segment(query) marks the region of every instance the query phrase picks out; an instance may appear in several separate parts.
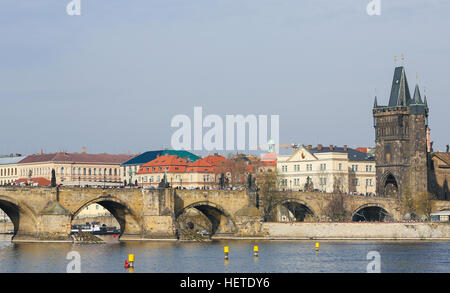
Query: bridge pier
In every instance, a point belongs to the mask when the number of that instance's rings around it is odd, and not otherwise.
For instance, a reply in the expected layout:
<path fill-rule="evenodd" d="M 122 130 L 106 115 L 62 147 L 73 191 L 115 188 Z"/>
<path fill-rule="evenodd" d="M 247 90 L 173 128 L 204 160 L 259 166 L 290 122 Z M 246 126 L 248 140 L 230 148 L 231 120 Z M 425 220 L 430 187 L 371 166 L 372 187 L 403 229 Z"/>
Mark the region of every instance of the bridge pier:
<path fill-rule="evenodd" d="M 143 218 L 143 226 L 144 234 L 143 236 L 144 240 L 177 240 L 175 229 L 175 225 L 174 220 L 172 216 L 164 216 L 148 215 L 144 215 Z"/>
<path fill-rule="evenodd" d="M 37 215 L 35 224 L 36 226 L 34 231 L 28 230 L 24 231 L 20 229 L 21 223 L 19 221 L 19 229 L 12 239 L 13 242 L 47 242 L 45 241 L 54 242 L 72 242 L 72 238 L 70 237 L 71 227 L 71 215 L 58 201 L 54 200 L 49 202 L 45 208 Z"/>

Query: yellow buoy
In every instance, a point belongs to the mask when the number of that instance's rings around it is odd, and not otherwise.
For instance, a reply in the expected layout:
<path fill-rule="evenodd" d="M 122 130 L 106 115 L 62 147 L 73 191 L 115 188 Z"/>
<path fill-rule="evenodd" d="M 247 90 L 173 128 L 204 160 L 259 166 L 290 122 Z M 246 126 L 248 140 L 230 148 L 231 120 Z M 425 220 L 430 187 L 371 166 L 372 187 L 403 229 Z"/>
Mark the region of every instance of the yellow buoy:
<path fill-rule="evenodd" d="M 317 241 L 315 244 L 315 248 L 318 249 L 319 249 L 320 245 Z"/>
<path fill-rule="evenodd" d="M 258 255 L 259 250 L 258 246 L 254 246 L 253 251 L 254 249 L 254 256 L 257 257 Z"/>
<path fill-rule="evenodd" d="M 224 248 L 224 256 L 225 260 L 228 260 L 229 248 L 230 247 L 226 246 Z"/>
<path fill-rule="evenodd" d="M 134 266 L 134 261 L 135 257 L 134 259 L 134 254 L 130 254 L 128 255 L 128 259 L 130 267 L 131 268 L 135 267 Z"/>

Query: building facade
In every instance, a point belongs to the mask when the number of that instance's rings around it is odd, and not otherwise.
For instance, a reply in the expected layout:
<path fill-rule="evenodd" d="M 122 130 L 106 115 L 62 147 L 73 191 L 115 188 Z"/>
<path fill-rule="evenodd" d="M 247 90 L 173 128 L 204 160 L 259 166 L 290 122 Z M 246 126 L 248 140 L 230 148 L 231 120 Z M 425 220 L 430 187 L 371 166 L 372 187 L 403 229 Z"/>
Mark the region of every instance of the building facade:
<path fill-rule="evenodd" d="M 18 162 L 22 160 L 25 157 L 18 155 L 10 155 L 12 156 L 4 157 L 0 158 L 0 186 L 4 185 L 13 184 L 15 180 L 19 179 Z"/>
<path fill-rule="evenodd" d="M 388 106 L 380 106 L 377 102 L 377 97 L 375 97 L 373 112 L 376 146 L 376 164 L 377 194 L 382 196 L 395 197 L 401 196 L 402 192 L 408 190 L 412 195 L 428 191 L 428 180 L 427 175 L 428 161 L 427 140 L 428 118 L 428 109 L 426 97 L 422 100 L 418 86 L 416 85 L 414 94 L 411 98 L 404 67 L 396 67 L 394 74 Z"/>
<path fill-rule="evenodd" d="M 429 186 L 430 192 L 436 195 L 438 199 L 443 200 L 450 200 L 450 193 L 449 189 L 450 181 L 450 153 L 447 148 L 447 152 L 435 152 L 431 153 L 431 159 L 429 171 Z"/>
<path fill-rule="evenodd" d="M 176 155 L 179 157 L 184 159 L 189 162 L 195 162 L 200 157 L 187 151 L 181 150 L 157 150 L 155 151 L 148 151 L 138 155 L 125 162 L 121 164 L 121 181 L 126 185 L 135 184 L 138 179 L 137 173 L 141 166 L 155 159 L 159 156 L 166 155 L 164 154 L 172 155 Z"/>
<path fill-rule="evenodd" d="M 47 154 L 43 153 L 30 155 L 18 162 L 18 182 L 24 183 L 28 181 L 31 182 L 33 178 L 43 178 L 47 180 L 51 180 L 53 169 L 55 172 L 56 182 L 58 185 L 75 186 L 119 186 L 123 185 L 120 172 L 120 164 L 130 159 L 132 155 L 116 154 L 89 154 L 83 149 L 82 153 L 55 153 Z"/>
<path fill-rule="evenodd" d="M 296 152 L 290 155 L 279 155 L 277 161 L 277 168 L 280 175 L 280 188 L 285 189 L 299 191 L 317 191 L 330 193 L 335 192 L 365 194 L 371 194 L 375 193 L 375 161 L 372 155 L 346 147 L 337 147 L 332 145 L 325 147 L 319 144 L 315 149 L 311 145 L 305 146 L 300 146 Z"/>
<path fill-rule="evenodd" d="M 161 182 L 166 178 L 166 182 L 173 188 L 179 188 L 194 189 L 198 188 L 203 189 L 213 189 L 217 183 L 217 178 L 215 170 L 215 166 L 211 163 L 211 159 L 207 157 L 191 162 L 186 159 L 166 153 L 147 163 L 142 165 L 136 174 L 138 185 L 140 186 L 157 188 Z"/>

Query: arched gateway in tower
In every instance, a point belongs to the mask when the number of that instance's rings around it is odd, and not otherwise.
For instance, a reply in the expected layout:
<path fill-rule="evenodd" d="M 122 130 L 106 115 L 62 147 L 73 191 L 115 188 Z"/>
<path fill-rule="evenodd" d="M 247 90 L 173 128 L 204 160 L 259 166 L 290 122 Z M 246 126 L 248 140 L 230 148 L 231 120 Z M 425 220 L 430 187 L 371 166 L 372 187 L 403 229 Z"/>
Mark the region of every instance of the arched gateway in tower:
<path fill-rule="evenodd" d="M 376 176 L 377 182 L 376 191 L 378 195 L 392 197 L 400 196 L 407 189 L 414 194 L 427 191 L 427 161 L 428 157 L 427 148 L 428 109 L 426 97 L 422 100 L 418 85 L 416 85 L 413 97 L 411 98 L 404 67 L 400 66 L 395 69 L 388 106 L 379 106 L 376 97 L 375 98 L 373 113 L 376 143 Z"/>

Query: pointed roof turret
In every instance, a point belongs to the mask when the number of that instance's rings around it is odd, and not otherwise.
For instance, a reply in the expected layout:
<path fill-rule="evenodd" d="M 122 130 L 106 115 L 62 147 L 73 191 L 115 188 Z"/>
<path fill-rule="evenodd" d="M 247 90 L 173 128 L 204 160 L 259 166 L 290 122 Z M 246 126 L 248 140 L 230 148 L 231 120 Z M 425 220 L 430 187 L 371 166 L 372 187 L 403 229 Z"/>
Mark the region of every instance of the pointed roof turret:
<path fill-rule="evenodd" d="M 377 108 L 378 107 L 377 100 L 377 96 L 375 96 L 374 103 L 374 108 Z"/>
<path fill-rule="evenodd" d="M 424 99 L 424 104 L 427 108 L 428 107 L 427 102 L 427 98 L 425 94 Z"/>
<path fill-rule="evenodd" d="M 408 106 L 411 102 L 411 98 L 409 89 L 405 73 L 405 70 L 403 66 L 395 68 L 390 97 L 388 107 L 403 106 Z"/>
<path fill-rule="evenodd" d="M 423 104 L 421 97 L 419 88 L 417 84 L 416 83 L 413 99 L 413 103 L 416 104 Z"/>

